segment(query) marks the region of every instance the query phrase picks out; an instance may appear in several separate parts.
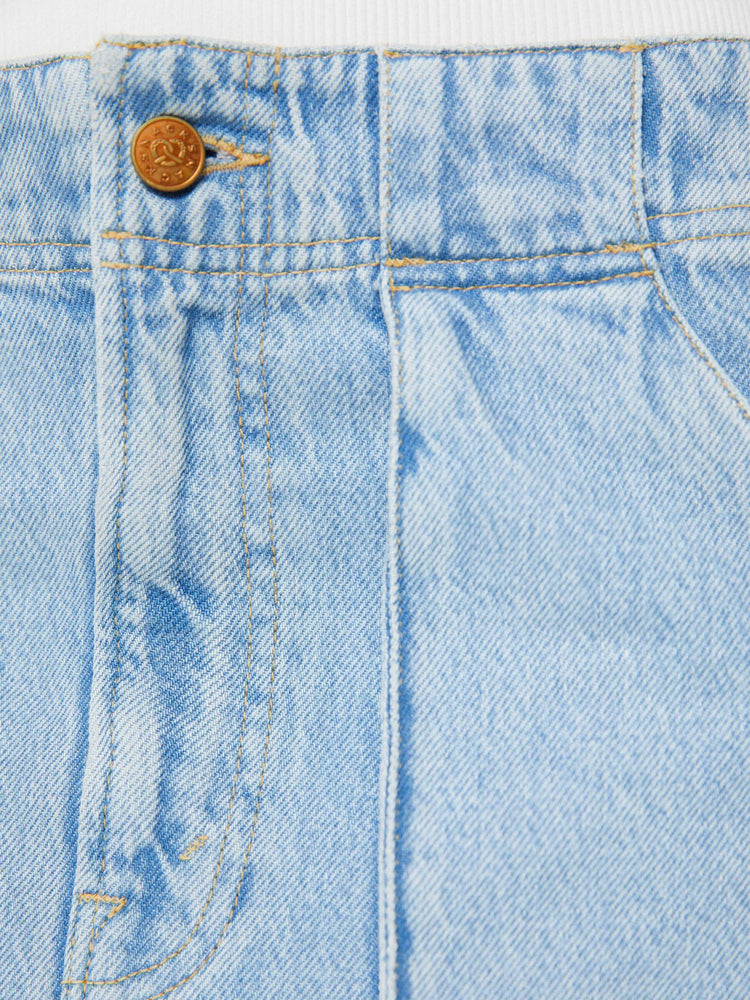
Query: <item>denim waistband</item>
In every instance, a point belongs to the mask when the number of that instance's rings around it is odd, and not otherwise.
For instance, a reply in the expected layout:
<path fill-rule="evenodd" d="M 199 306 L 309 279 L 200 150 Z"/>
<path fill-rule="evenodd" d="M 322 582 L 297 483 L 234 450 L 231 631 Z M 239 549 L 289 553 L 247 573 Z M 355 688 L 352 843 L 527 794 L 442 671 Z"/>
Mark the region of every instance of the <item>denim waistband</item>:
<path fill-rule="evenodd" d="M 5 243 L 96 243 L 102 232 L 173 240 L 169 262 L 197 243 L 210 267 L 238 266 L 226 253 L 242 242 L 244 266 L 253 267 L 253 244 L 276 246 L 279 269 L 300 263 L 361 263 L 386 255 L 394 261 L 520 257 L 579 251 L 644 239 L 649 217 L 744 206 L 750 199 L 750 159 L 746 154 L 750 100 L 750 46 L 746 40 L 725 39 L 518 50 L 300 52 L 253 50 L 196 42 L 119 40 L 101 43 L 89 57 L 69 57 L 4 68 L 0 75 L 0 130 L 24 135 L 24 143 L 0 148 L 0 213 Z M 143 121 L 166 112 L 191 120 L 208 145 L 212 169 L 193 190 L 167 198 L 144 188 L 128 162 L 130 136 Z M 235 169 L 240 151 L 271 153 L 273 170 Z M 75 263 L 75 247 L 44 249 L 49 261 Z M 318 244 L 318 257 L 294 255 L 288 244 Z M 111 256 L 111 246 L 103 242 L 94 260 Z M 154 246 L 139 261 L 162 260 Z"/>

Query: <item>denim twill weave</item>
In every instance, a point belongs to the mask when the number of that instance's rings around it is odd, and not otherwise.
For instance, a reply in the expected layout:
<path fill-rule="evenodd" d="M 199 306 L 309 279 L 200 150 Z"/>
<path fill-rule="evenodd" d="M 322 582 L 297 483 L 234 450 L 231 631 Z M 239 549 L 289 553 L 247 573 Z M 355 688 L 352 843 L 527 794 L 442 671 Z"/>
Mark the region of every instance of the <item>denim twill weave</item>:
<path fill-rule="evenodd" d="M 86 55 L 0 68 L 0 872 L 0 997 L 66 1000 L 249 1000 L 253 998 L 718 1000 L 746 998 L 750 969 L 750 672 L 750 157 L 750 42 L 726 39 L 493 51 L 254 51 L 220 42 L 114 39 Z M 208 149 L 207 172 L 191 190 L 167 197 L 143 185 L 130 162 L 130 140 L 143 122 L 173 114 L 193 124 Z"/>

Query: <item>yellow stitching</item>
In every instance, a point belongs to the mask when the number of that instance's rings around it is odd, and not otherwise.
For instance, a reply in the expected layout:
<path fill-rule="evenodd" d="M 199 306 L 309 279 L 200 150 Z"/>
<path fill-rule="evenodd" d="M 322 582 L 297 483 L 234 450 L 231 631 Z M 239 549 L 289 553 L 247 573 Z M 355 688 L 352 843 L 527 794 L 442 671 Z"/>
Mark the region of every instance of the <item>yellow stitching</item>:
<path fill-rule="evenodd" d="M 240 155 L 235 162 L 219 164 L 212 164 L 204 168 L 203 175 L 214 172 L 235 170 L 265 164 L 268 160 L 266 154 L 250 153 Z"/>
<path fill-rule="evenodd" d="M 188 846 L 185 851 L 178 856 L 180 860 L 187 861 L 205 845 L 209 838 L 204 834 L 200 834 L 193 839 Z"/>
<path fill-rule="evenodd" d="M 141 265 L 122 262 L 105 261 L 100 263 L 100 267 L 110 269 L 152 270 L 160 272 L 220 276 L 237 276 L 241 274 L 249 276 L 264 278 L 292 275 L 354 270 L 360 268 L 375 267 L 379 266 L 379 261 L 330 267 L 286 270 L 271 272 L 263 272 L 247 270 L 207 270 L 166 267 L 154 265 Z"/>
<path fill-rule="evenodd" d="M 207 135 L 202 135 L 204 144 L 222 151 L 234 156 L 239 156 L 243 154 L 243 149 L 230 141 Z"/>
<path fill-rule="evenodd" d="M 719 238 L 750 236 L 750 231 L 737 231 L 739 232 L 707 234 L 645 243 L 636 243 L 624 242 L 620 244 L 606 244 L 604 248 L 584 251 L 572 251 L 542 254 L 522 257 L 488 257 L 453 259 L 429 259 L 419 258 L 385 259 L 385 265 L 393 267 L 420 266 L 436 264 L 497 263 L 513 263 L 555 258 L 619 253 L 624 252 L 638 252 L 642 249 L 647 249 L 687 242 L 702 241 Z"/>
<path fill-rule="evenodd" d="M 203 174 L 224 170 L 239 169 L 245 167 L 263 165 L 268 161 L 268 153 L 253 153 L 247 152 L 230 141 L 210 136 L 202 136 L 204 144 L 234 157 L 235 163 L 213 164 L 204 168 Z"/>
<path fill-rule="evenodd" d="M 397 259 L 387 258 L 383 264 L 393 267 L 482 263 L 511 263 L 622 252 L 637 252 L 641 247 L 646 248 L 670 245 L 683 242 L 709 240 L 714 238 L 750 236 L 750 230 L 727 233 L 714 233 L 639 244 L 626 242 L 619 244 L 606 244 L 604 248 L 581 251 L 569 251 L 510 257 L 486 257 L 443 259 L 405 258 Z M 106 231 L 100 234 L 104 239 L 135 240 L 152 241 L 172 245 L 211 249 L 230 249 L 276 247 L 304 247 L 322 244 L 334 244 L 376 240 L 380 237 L 355 237 L 338 240 L 328 239 L 305 242 L 229 244 L 204 244 L 166 239 L 158 237 Z M 101 267 L 148 268 L 156 266 L 144 265 L 118 264 L 111 262 L 102 262 Z M 176 268 L 161 268 L 189 273 L 236 274 L 236 271 L 194 271 Z M 271 272 L 269 276 L 291 273 L 308 273 L 293 271 Z M 243 272 L 261 277 L 266 276 L 261 272 Z M 356 267 L 377 265 L 369 263 L 350 265 Z M 712 211 L 710 209 L 694 211 Z"/>
<path fill-rule="evenodd" d="M 510 289 L 525 289 L 559 287 L 577 285 L 583 285 L 603 282 L 623 278 L 634 278 L 652 274 L 654 272 L 647 270 L 621 273 L 590 279 L 542 283 L 503 283 L 481 284 L 466 286 L 450 286 L 425 284 L 400 286 L 392 285 L 392 291 L 409 291 L 425 289 L 430 290 L 464 291 L 469 290 L 501 288 Z"/>
<path fill-rule="evenodd" d="M 521 262 L 546 259 L 630 252 L 688 242 L 704 241 L 714 239 L 750 236 L 750 230 L 728 233 L 715 233 L 640 244 L 625 242 L 621 244 L 606 244 L 603 249 L 580 251 L 571 251 L 520 257 L 490 257 L 432 260 L 420 258 L 386 259 L 385 264 L 392 267 L 423 266 L 434 264 L 457 264 L 491 262 Z M 328 267 L 284 270 L 269 272 L 246 270 L 223 270 L 193 269 L 112 261 L 102 261 L 100 267 L 110 269 L 154 270 L 159 272 L 219 276 L 236 276 L 240 274 L 261 278 L 335 271 L 344 271 L 378 266 L 378 261 Z M 536 287 L 535 282 L 528 286 L 515 284 L 501 285 L 467 286 L 460 287 Z M 106 234 L 106 238 L 129 238 L 130 235 Z M 243 246 L 274 246 L 278 244 L 246 244 Z M 449 286 L 425 285 L 408 288 L 429 287 L 440 288 Z M 405 286 L 396 286 L 396 290 L 404 290 Z M 236 244 L 231 246 L 242 248 L 243 244 Z M 138 240 L 144 237 L 131 237 Z"/>
<path fill-rule="evenodd" d="M 35 63 L 16 66 L 8 65 L 0 67 L 0 72 L 23 71 L 32 70 L 67 61 L 88 61 L 91 57 L 87 55 L 76 56 L 72 55 L 63 55 L 39 62 Z"/>
<path fill-rule="evenodd" d="M 0 273 L 27 274 L 47 274 L 70 273 L 87 273 L 91 271 L 91 267 L 84 267 L 80 268 L 50 268 L 46 269 L 42 268 L 0 268 Z"/>
<path fill-rule="evenodd" d="M 68 242 L 46 241 L 0 241 L 0 246 L 9 247 L 35 247 L 48 246 L 61 247 L 88 248 L 91 243 L 78 243 Z"/>
<path fill-rule="evenodd" d="M 638 63 L 638 53 L 641 49 L 631 48 L 627 51 L 632 51 L 631 102 L 631 134 L 630 138 L 631 152 L 630 172 L 632 195 L 632 205 L 634 218 L 638 232 L 642 234 L 642 228 L 638 212 L 638 205 L 635 168 L 636 148 L 636 109 L 635 104 L 636 82 L 636 75 Z"/>
<path fill-rule="evenodd" d="M 252 653 L 252 597 L 249 546 L 247 534 L 247 511 L 245 461 L 245 441 L 240 392 L 238 348 L 242 298 L 242 274 L 238 278 L 238 290 L 233 342 L 233 353 L 239 441 L 240 441 L 240 477 L 242 509 L 241 524 L 248 606 L 248 643 L 245 684 L 243 691 L 243 703 L 242 718 L 235 773 L 222 846 L 220 862 L 216 870 L 211 891 L 212 896 L 223 859 L 223 852 L 230 827 L 236 793 L 239 781 L 246 728 Z M 248 104 L 248 92 L 251 57 L 247 55 L 244 91 L 242 144 L 244 148 L 249 109 Z M 244 179 L 240 179 L 240 205 L 241 241 L 244 241 L 245 225 L 245 212 Z M 244 262 L 244 247 L 240 251 L 240 268 Z M 202 920 L 208 906 L 209 898 L 200 916 Z"/>
<path fill-rule="evenodd" d="M 242 274 L 237 275 L 237 306 L 234 316 L 233 356 L 234 360 L 234 388 L 237 401 L 237 424 L 240 442 L 240 492 L 242 500 L 242 547 L 245 558 L 245 585 L 247 589 L 247 660 L 245 668 L 245 684 L 242 697 L 242 721 L 233 783 L 222 847 L 222 856 L 214 874 L 214 881 L 211 887 L 212 896 L 223 858 L 224 845 L 229 834 L 236 793 L 242 766 L 242 752 L 244 747 L 247 722 L 247 709 L 250 687 L 250 670 L 252 659 L 253 611 L 252 586 L 250 572 L 250 548 L 247 536 L 247 490 L 245 480 L 245 429 L 242 417 L 242 397 L 240 391 L 239 341 L 242 304 Z M 248 116 L 248 91 L 251 58 L 248 54 L 245 72 L 244 108 L 242 126 L 242 145 L 244 148 Z M 245 241 L 245 193 L 244 178 L 240 177 L 240 243 Z M 240 250 L 240 269 L 243 269 L 245 254 L 243 246 Z M 209 898 L 201 913 L 201 921 L 208 907 Z M 264 765 L 265 760 L 261 766 L 261 783 Z"/>
<path fill-rule="evenodd" d="M 109 912 L 105 917 L 101 924 L 97 927 L 95 927 L 94 932 L 92 936 L 92 946 L 95 946 L 97 940 L 102 932 L 108 921 L 113 914 Z M 90 981 L 84 980 L 85 985 L 88 985 Z"/>
<path fill-rule="evenodd" d="M 750 413 L 743 402 L 734 392 L 722 373 L 714 364 L 701 345 L 694 337 L 668 302 L 659 285 L 659 284 L 652 270 L 649 274 L 659 297 L 672 318 L 681 330 L 692 347 L 710 370 L 738 408 L 744 418 L 750 420 Z"/>
<path fill-rule="evenodd" d="M 109 920 L 117 914 L 127 904 L 127 899 L 123 897 L 114 897 L 96 893 L 79 893 L 79 902 L 88 902 L 95 901 L 97 905 L 94 912 L 94 925 L 91 938 L 90 947 L 94 945 Z M 100 902 L 114 904 L 105 916 L 99 927 L 96 927 L 95 922 L 96 911 Z M 84 987 L 83 993 L 85 996 L 85 991 L 89 981 L 84 977 L 82 983 Z M 66 990 L 69 990 L 69 984 L 66 984 Z M 72 962 L 72 952 L 71 954 L 71 964 Z"/>
<path fill-rule="evenodd" d="M 121 911 L 127 902 L 127 897 L 117 897 L 99 893 L 100 892 L 82 892 L 78 894 L 79 901 L 82 903 L 94 902 L 108 904 L 112 904 L 111 908 L 107 915 L 106 919 L 109 919 Z"/>
<path fill-rule="evenodd" d="M 620 45 L 618 48 L 618 52 L 623 53 L 635 53 L 642 52 L 647 47 L 645 43 L 630 42 Z"/>
<path fill-rule="evenodd" d="M 197 243 L 170 239 L 147 235 L 132 234 L 128 232 L 105 231 L 100 234 L 102 239 L 114 239 L 151 241 L 170 245 L 210 249 L 231 249 L 277 247 L 291 248 L 298 247 L 309 247 L 324 244 L 343 244 L 366 241 L 378 241 L 380 236 L 362 236 L 338 239 L 334 238 L 303 241 L 260 243 Z"/>
<path fill-rule="evenodd" d="M 624 252 L 638 252 L 645 248 L 652 247 L 656 244 L 651 243 L 641 244 L 625 242 L 621 244 L 607 244 L 605 247 L 605 252 L 613 254 Z"/>
<path fill-rule="evenodd" d="M 104 43 L 110 45 L 118 47 L 123 47 L 129 50 L 149 49 L 173 46 L 181 46 L 189 47 L 186 39 L 180 40 L 172 40 L 152 43 L 142 42 L 124 43 L 126 42 L 110 41 L 104 38 Z M 225 48 L 217 48 L 215 51 L 235 53 L 239 54 L 240 50 Z M 199 46 L 202 48 L 211 48 L 208 46 Z"/>
<path fill-rule="evenodd" d="M 740 203 L 711 207 L 699 208 L 681 211 L 660 213 L 647 216 L 649 220 L 671 217 L 685 216 L 700 213 L 706 213 L 731 209 L 746 209 L 750 208 L 750 203 Z"/>
<path fill-rule="evenodd" d="M 122 572 L 121 541 L 121 518 L 127 471 L 128 363 L 128 325 L 127 296 L 124 279 L 121 275 L 120 283 L 123 318 L 123 392 L 122 415 L 122 472 L 115 519 L 116 577 L 113 599 L 113 622 L 116 650 L 116 662 L 109 707 L 109 736 L 110 752 L 102 806 L 101 853 L 101 863 L 96 896 L 103 882 L 106 865 L 106 836 L 108 807 L 115 753 L 114 732 L 114 715 L 116 695 L 122 663 L 122 656 L 118 612 Z M 120 166 L 122 154 L 122 122 L 123 118 L 125 74 L 129 56 L 127 52 L 120 73 L 118 128 L 118 159 L 116 209 L 117 221 L 119 226 L 122 198 L 122 171 Z M 97 898 L 94 910 L 87 962 L 83 977 L 82 998 L 85 998 L 88 976 L 93 956 L 95 936 L 96 916 L 101 899 Z"/>
<path fill-rule="evenodd" d="M 614 244 L 607 244 L 604 250 L 608 253 L 629 252 L 638 252 L 642 250 L 678 244 L 688 242 L 698 242 L 721 238 L 745 237 L 750 235 L 750 230 L 734 232 L 705 234 L 639 244 L 632 243 Z"/>
<path fill-rule="evenodd" d="M 235 317 L 233 345 L 234 375 L 239 439 L 240 443 L 240 473 L 242 512 L 241 521 L 241 531 L 245 564 L 245 570 L 248 607 L 248 644 L 241 727 L 234 780 L 224 835 L 224 843 L 229 833 L 235 797 L 240 775 L 246 728 L 252 654 L 252 598 L 249 544 L 247 534 L 247 510 L 245 464 L 245 441 L 239 377 L 239 359 L 238 348 L 243 286 L 242 281 L 242 274 L 239 273 L 237 302 Z M 248 116 L 248 88 L 251 57 L 248 55 L 246 65 L 242 143 L 244 147 Z M 243 177 L 240 181 L 240 200 L 241 242 L 244 242 L 245 224 L 245 203 Z M 243 269 L 245 249 L 240 248 L 240 268 Z M 216 870 L 211 892 L 213 893 L 221 862 Z M 201 914 L 201 920 L 207 909 L 208 901 Z M 265 761 L 261 767 L 261 783 L 263 769 Z M 224 846 L 223 842 L 222 847 L 222 860 Z"/>

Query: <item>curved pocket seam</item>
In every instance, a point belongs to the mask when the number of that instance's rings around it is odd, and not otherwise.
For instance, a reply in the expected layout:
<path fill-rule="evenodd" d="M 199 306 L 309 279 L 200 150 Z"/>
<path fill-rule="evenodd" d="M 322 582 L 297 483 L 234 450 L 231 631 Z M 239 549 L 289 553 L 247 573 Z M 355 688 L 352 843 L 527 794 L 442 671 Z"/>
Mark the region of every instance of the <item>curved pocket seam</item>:
<path fill-rule="evenodd" d="M 667 312 L 678 327 L 693 350 L 699 357 L 712 374 L 735 405 L 744 419 L 750 421 L 750 409 L 721 368 L 713 358 L 706 347 L 681 316 L 676 305 L 672 302 L 666 287 L 656 255 L 652 253 L 653 258 L 652 267 L 647 266 L 644 251 L 640 250 L 640 254 L 645 272 L 653 284 L 658 296 Z"/>

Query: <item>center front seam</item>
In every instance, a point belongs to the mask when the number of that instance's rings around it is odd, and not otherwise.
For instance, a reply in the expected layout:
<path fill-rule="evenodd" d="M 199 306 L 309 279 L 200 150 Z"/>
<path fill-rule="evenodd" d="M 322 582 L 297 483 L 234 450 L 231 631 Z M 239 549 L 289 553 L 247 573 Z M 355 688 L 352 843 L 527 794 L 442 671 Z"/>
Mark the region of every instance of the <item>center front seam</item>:
<path fill-rule="evenodd" d="M 192 971 L 177 982 L 148 998 L 154 1000 L 171 992 L 190 980 L 205 966 L 218 949 L 235 915 L 256 832 L 270 743 L 277 650 L 278 624 L 278 583 L 271 472 L 271 443 L 264 343 L 268 316 L 269 286 L 266 279 L 260 339 L 260 358 L 266 443 L 266 470 L 268 505 L 269 539 L 273 585 L 273 630 L 267 723 L 264 749 L 250 839 L 243 860 L 231 910 L 215 944 Z M 246 555 L 249 624 L 248 641 L 248 661 L 244 693 L 242 728 L 235 775 L 224 836 L 211 889 L 198 920 L 186 941 L 162 960 L 147 967 L 110 979 L 91 979 L 88 975 L 94 951 L 94 944 L 99 935 L 94 929 L 100 894 L 84 894 L 96 902 L 88 958 L 83 980 L 73 980 L 69 973 L 64 983 L 67 996 L 71 985 L 82 985 L 82 997 L 89 986 L 118 985 L 141 974 L 154 971 L 178 956 L 193 939 L 208 909 L 217 882 L 232 816 L 234 798 L 239 780 L 249 687 L 250 667 L 251 609 L 249 551 L 246 530 L 246 501 L 244 481 L 244 430 L 242 422 L 239 382 L 239 361 L 237 352 L 242 294 L 242 269 L 233 273 L 238 279 L 238 298 L 235 316 L 234 361 L 241 453 L 243 544 Z M 124 273 L 120 277 L 124 315 L 124 367 L 125 374 L 123 432 L 123 473 L 116 524 L 118 569 L 120 556 L 119 519 L 127 465 L 126 437 L 127 423 L 127 307 Z M 276 122 L 281 58 L 278 49 L 273 74 L 273 107 L 268 146 L 266 203 L 268 243 L 271 229 L 271 149 Z M 112 734 L 110 765 L 105 789 L 104 822 L 114 760 L 114 739 Z M 240 184 L 242 227 L 240 247 L 244 247 L 244 189 Z M 119 661 L 111 702 L 111 723 L 112 731 L 117 679 L 120 665 Z M 118 175 L 117 226 L 120 231 L 120 180 Z M 102 867 L 98 888 L 103 880 L 106 861 L 102 850 Z M 245 82 L 246 93 L 251 57 L 248 52 Z M 72 935 L 70 949 L 70 964 L 72 968 L 75 940 Z M 120 118 L 122 115 L 124 84 L 121 83 Z M 123 80 L 129 51 L 122 67 Z M 245 128 L 247 123 L 247 103 L 245 99 Z M 119 574 L 115 593 L 119 597 Z M 123 242 L 118 242 L 121 259 Z M 127 268 L 120 260 L 120 268 L 123 272 Z"/>

